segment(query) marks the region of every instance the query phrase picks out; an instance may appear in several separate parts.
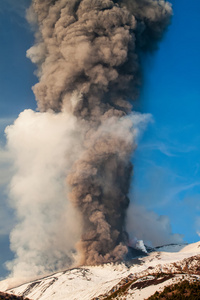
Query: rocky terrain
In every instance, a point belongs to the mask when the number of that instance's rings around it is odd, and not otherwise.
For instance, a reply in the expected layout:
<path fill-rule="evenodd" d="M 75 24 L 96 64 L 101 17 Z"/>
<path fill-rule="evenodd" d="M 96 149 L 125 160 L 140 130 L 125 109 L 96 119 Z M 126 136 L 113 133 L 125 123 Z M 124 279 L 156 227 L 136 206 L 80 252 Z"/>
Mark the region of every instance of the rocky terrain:
<path fill-rule="evenodd" d="M 164 298 L 159 298 L 160 293 L 167 287 L 181 283 L 186 282 L 193 284 L 199 284 L 200 280 L 200 242 L 188 245 L 170 245 L 157 248 L 146 255 L 140 255 L 120 264 L 107 264 L 99 266 L 83 267 L 70 269 L 15 287 L 10 288 L 10 283 L 8 279 L 0 283 L 0 290 L 12 294 L 19 296 L 27 297 L 34 300 L 62 300 L 66 299 L 73 300 L 93 300 L 118 299 L 122 300 L 137 299 L 147 299 L 156 293 L 153 299 L 166 299 Z"/>

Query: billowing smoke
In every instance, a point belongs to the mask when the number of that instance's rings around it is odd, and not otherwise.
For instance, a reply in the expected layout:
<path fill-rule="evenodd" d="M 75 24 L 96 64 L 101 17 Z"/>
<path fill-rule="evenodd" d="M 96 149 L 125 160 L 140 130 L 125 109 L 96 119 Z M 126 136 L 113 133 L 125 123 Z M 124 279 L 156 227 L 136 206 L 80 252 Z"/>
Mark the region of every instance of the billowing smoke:
<path fill-rule="evenodd" d="M 53 142 L 45 146 L 53 150 L 51 158 L 44 153 L 46 163 L 42 175 L 43 157 L 40 168 L 38 163 L 32 164 L 34 158 L 31 159 L 31 165 L 22 171 L 19 160 L 17 175 L 13 179 L 14 198 L 25 198 L 19 202 L 25 203 L 26 211 L 17 208 L 19 223 L 11 235 L 12 247 L 16 251 L 15 268 L 22 267 L 24 260 L 35 261 L 34 256 L 39 260 L 36 265 L 47 265 L 50 260 L 51 269 L 56 269 L 55 262 L 69 256 L 68 251 L 75 246 L 75 237 L 71 244 L 66 236 L 78 221 L 81 225 L 80 239 L 76 245 L 80 264 L 98 264 L 113 261 L 121 261 L 127 253 L 128 235 L 126 231 L 126 212 L 129 205 L 128 193 L 133 169 L 130 159 L 136 145 L 138 127 L 145 125 L 150 116 L 135 114 L 131 114 L 131 102 L 138 97 L 138 89 L 141 83 L 139 52 L 154 49 L 170 21 L 172 10 L 170 4 L 162 0 L 63 0 L 34 0 L 27 14 L 29 20 L 36 31 L 36 44 L 27 51 L 27 56 L 38 66 L 37 73 L 39 81 L 33 88 L 40 112 L 32 115 L 33 120 L 25 130 L 36 130 L 35 139 L 39 139 L 41 127 L 36 123 L 46 119 L 63 120 L 63 130 L 56 126 L 54 130 L 49 126 Z M 19 251 L 16 242 L 23 230 L 27 230 L 27 243 Z M 68 206 L 78 215 L 73 221 L 66 219 L 63 226 L 59 222 L 64 219 Z M 20 126 L 20 121 L 26 117 L 26 112 L 8 132 L 11 149 L 13 145 L 12 133 Z M 39 188 L 45 185 L 46 171 L 48 181 L 52 182 L 52 190 L 43 195 Z M 28 234 L 30 225 L 37 218 L 38 223 L 32 236 L 35 241 L 30 242 Z M 56 172 L 51 178 L 51 167 L 58 164 L 61 177 Z M 60 196 L 59 189 L 65 176 L 65 195 Z M 38 186 L 34 176 L 39 171 L 43 183 Z M 40 223 L 44 218 L 49 219 L 51 226 L 43 228 L 44 222 Z M 52 239 L 45 240 L 42 235 L 43 231 L 48 232 Z M 36 203 L 34 213 L 27 208 L 30 203 Z M 53 251 L 44 258 L 44 254 L 53 243 Z M 25 259 L 27 250 L 34 253 L 32 257 Z M 34 153 L 35 149 L 31 147 L 27 152 Z M 32 187 L 33 192 L 28 192 L 32 180 Z M 43 248 L 37 240 L 44 241 Z M 32 222 L 27 218 L 33 214 Z M 30 179 L 28 185 L 23 179 Z M 41 228 L 40 237 L 36 236 Z M 30 156 L 26 162 L 30 164 Z M 39 245 L 36 252 L 35 244 Z M 61 153 L 55 151 L 61 148 Z M 26 198 L 29 193 L 31 199 Z M 62 226 L 68 229 L 63 231 Z M 21 132 L 23 139 L 25 135 Z"/>
<path fill-rule="evenodd" d="M 155 212 L 146 210 L 148 209 L 135 203 L 131 203 L 127 215 L 127 229 L 129 233 L 130 245 L 137 246 L 138 240 L 136 239 L 142 239 L 146 245 L 151 247 L 155 247 L 167 244 L 178 243 L 183 243 L 183 236 L 179 234 L 173 234 L 169 218 L 163 215 L 159 216 Z"/>
<path fill-rule="evenodd" d="M 81 151 L 80 143 L 76 140 L 81 140 L 82 138 L 78 131 L 75 117 L 65 114 L 53 114 L 49 112 L 43 113 L 36 113 L 31 110 L 25 110 L 18 118 L 12 126 L 7 127 L 6 132 L 7 136 L 9 152 L 13 158 L 14 174 L 10 186 L 10 192 L 11 204 L 15 211 L 18 222 L 12 232 L 10 237 L 11 243 L 11 248 L 16 255 L 15 260 L 8 263 L 8 267 L 13 273 L 15 277 L 28 278 L 40 274 L 49 273 L 62 268 L 70 263 L 74 255 L 74 248 L 76 243 L 80 237 L 80 230 L 81 226 L 77 213 L 66 199 L 66 196 L 68 191 L 65 183 L 65 179 L 71 167 L 72 163 L 78 156 Z"/>

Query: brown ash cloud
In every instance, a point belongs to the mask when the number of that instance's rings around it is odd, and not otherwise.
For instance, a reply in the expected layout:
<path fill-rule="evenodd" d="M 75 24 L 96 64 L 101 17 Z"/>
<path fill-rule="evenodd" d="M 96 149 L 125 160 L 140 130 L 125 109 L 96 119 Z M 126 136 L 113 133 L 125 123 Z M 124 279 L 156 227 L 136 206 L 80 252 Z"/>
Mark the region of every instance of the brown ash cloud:
<path fill-rule="evenodd" d="M 152 50 L 160 39 L 163 33 L 170 22 L 172 11 L 170 4 L 162 0 L 124 0 L 120 1 L 102 0 L 33 0 L 27 16 L 36 29 L 36 44 L 26 53 L 38 67 L 37 73 L 39 81 L 33 88 L 38 105 L 40 111 L 66 112 L 76 117 L 80 130 L 84 134 L 83 150 L 78 158 L 74 162 L 67 176 L 67 182 L 70 188 L 68 198 L 78 211 L 82 225 L 82 236 L 77 246 L 81 264 L 96 264 L 122 260 L 127 252 L 128 235 L 125 228 L 126 212 L 129 205 L 128 194 L 132 172 L 131 155 L 135 148 L 133 128 L 130 115 L 132 106 L 130 102 L 138 98 L 138 91 L 141 81 L 139 54 L 142 50 Z"/>

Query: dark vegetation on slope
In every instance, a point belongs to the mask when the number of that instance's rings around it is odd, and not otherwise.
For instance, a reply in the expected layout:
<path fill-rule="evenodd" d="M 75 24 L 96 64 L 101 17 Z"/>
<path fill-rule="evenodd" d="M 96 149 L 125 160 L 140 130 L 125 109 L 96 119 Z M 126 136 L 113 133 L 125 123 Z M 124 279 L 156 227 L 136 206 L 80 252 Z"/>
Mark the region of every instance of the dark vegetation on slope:
<path fill-rule="evenodd" d="M 165 274 L 161 272 L 161 273 L 154 274 L 152 279 L 146 278 L 144 277 L 142 281 L 139 281 L 136 279 L 131 280 L 131 274 L 127 277 L 123 279 L 114 287 L 106 294 L 105 295 L 101 295 L 96 298 L 91 299 L 93 300 L 105 300 L 118 299 L 118 297 L 122 297 L 125 296 L 128 291 L 128 290 L 141 289 L 148 287 L 148 286 L 157 285 L 170 279 L 174 277 L 174 274 Z"/>
<path fill-rule="evenodd" d="M 24 296 L 18 296 L 10 294 L 0 292 L 0 300 L 30 300 L 27 298 L 22 297 Z"/>
<path fill-rule="evenodd" d="M 179 300 L 183 300 L 187 299 L 194 300 L 199 300 L 200 298 L 200 282 L 190 282 L 186 280 L 185 280 L 181 282 L 170 286 L 165 287 L 165 289 L 160 293 L 156 292 L 153 296 L 149 297 L 148 300 L 166 300 L 170 299 Z"/>

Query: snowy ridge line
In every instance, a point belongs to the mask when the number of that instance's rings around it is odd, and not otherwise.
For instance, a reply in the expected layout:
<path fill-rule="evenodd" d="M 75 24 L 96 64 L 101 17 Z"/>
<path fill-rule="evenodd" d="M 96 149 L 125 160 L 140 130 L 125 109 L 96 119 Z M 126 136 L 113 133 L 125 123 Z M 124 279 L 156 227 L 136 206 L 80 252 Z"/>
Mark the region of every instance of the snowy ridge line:
<path fill-rule="evenodd" d="M 109 293 L 102 295 L 101 295 L 90 300 L 102 300 L 115 299 L 119 299 L 120 296 L 120 300 L 130 300 L 135 299 L 142 300 L 146 300 L 156 292 L 158 291 L 159 293 L 163 291 L 165 287 L 173 285 L 181 282 L 184 280 L 186 280 L 193 283 L 198 281 L 200 284 L 200 277 L 195 276 L 191 274 L 192 275 L 186 274 L 166 274 L 168 273 L 164 274 L 160 277 L 156 274 L 155 275 L 143 277 L 133 282 L 129 282 L 115 289 L 115 287 L 112 288 Z"/>
<path fill-rule="evenodd" d="M 147 248 L 148 252 L 157 251 L 165 251 L 162 249 L 166 249 L 172 247 L 172 248 L 175 247 L 181 247 L 181 248 L 185 247 L 189 245 L 188 243 L 184 243 L 178 244 L 173 243 L 169 244 L 157 246 L 152 248 L 153 247 L 144 246 Z"/>
<path fill-rule="evenodd" d="M 38 279 L 14 288 L 6 288 L 7 292 L 20 296 L 25 296 L 33 300 L 80 300 L 102 299 L 107 299 L 109 293 L 113 294 L 113 289 L 124 291 L 127 296 L 121 295 L 122 299 L 137 299 L 141 300 L 146 299 L 152 295 L 157 291 L 161 291 L 166 286 L 182 280 L 182 277 L 192 280 L 199 280 L 200 276 L 200 242 L 194 244 L 184 245 L 171 245 L 160 247 L 161 251 L 151 252 L 147 256 L 133 257 L 130 261 L 119 264 L 113 264 L 113 263 L 96 266 L 86 266 L 70 269 Z M 0 291 L 2 285 L 0 281 Z"/>
<path fill-rule="evenodd" d="M 164 289 L 164 287 L 172 284 L 177 283 L 183 280 L 187 280 L 191 282 L 200 281 L 200 255 L 197 255 L 172 263 L 164 265 L 159 264 L 155 268 L 151 267 L 144 271 L 134 274 L 130 274 L 124 278 L 108 292 L 103 295 L 98 296 L 90 300 L 99 300 L 114 299 L 119 295 L 121 300 L 125 297 L 127 299 L 138 296 L 138 290 L 140 290 L 140 298 L 142 293 L 141 290 L 149 287 L 159 285 L 160 291 L 162 290 L 161 285 Z M 143 297 L 139 299 L 144 299 Z M 152 294 L 148 295 L 151 296 Z M 164 285 L 161 284 L 164 283 Z"/>
<path fill-rule="evenodd" d="M 0 289 L 6 292 L 9 291 L 13 290 L 17 288 L 19 288 L 27 284 L 32 285 L 30 284 L 37 285 L 35 284 L 44 280 L 46 280 L 55 276 L 56 279 L 58 275 L 59 277 L 59 274 L 64 275 L 64 274 L 74 270 L 78 270 L 82 271 L 83 270 L 87 270 L 87 267 L 82 266 L 78 266 L 76 267 L 75 267 L 63 270 L 64 271 L 54 272 L 50 274 L 47 274 L 40 277 L 38 277 L 30 281 L 26 281 L 20 284 L 13 285 L 13 286 L 8 288 L 4 288 L 2 284 L 1 286 L 1 283 L 7 281 L 5 280 L 0 281 Z M 110 265 L 105 263 L 101 265 Z"/>
<path fill-rule="evenodd" d="M 24 296 L 29 294 L 29 298 L 36 300 L 39 299 L 78 299 L 76 300 L 83 299 L 87 300 L 98 294 L 103 290 L 105 292 L 118 282 L 122 277 L 127 275 L 127 269 L 124 264 L 115 265 L 107 264 L 106 265 L 86 268 L 74 268 L 61 273 L 57 273 L 56 275 L 46 277 L 44 280 L 39 280 L 8 290 L 12 294 Z M 53 280 L 56 276 L 57 280 L 52 283 Z"/>

